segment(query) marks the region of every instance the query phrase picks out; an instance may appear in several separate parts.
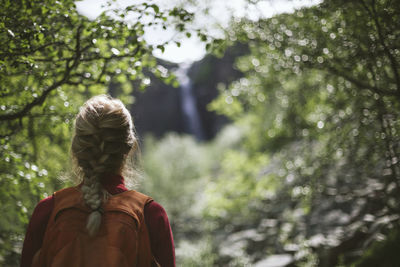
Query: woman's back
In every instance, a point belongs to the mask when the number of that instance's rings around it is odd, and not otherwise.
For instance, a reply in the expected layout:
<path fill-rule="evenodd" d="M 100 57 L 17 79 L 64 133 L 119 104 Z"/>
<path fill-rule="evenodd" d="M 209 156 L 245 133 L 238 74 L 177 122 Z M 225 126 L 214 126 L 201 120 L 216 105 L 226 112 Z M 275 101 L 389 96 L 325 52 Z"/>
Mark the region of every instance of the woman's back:
<path fill-rule="evenodd" d="M 37 266 L 90 266 L 95 263 L 106 266 L 150 266 L 153 256 L 158 257 L 155 247 L 159 247 L 157 240 L 152 237 L 152 233 L 157 232 L 156 228 L 163 228 L 164 236 L 169 235 L 170 240 L 166 246 L 171 248 L 172 261 L 167 266 L 174 266 L 173 242 L 168 219 L 166 219 L 167 227 L 161 223 L 160 227 L 152 223 L 159 221 L 159 216 L 167 218 L 164 210 L 154 212 L 148 207 L 157 207 L 151 198 L 135 191 L 127 191 L 123 183 L 115 188 L 118 192 L 114 192 L 105 186 L 114 177 L 119 177 L 127 167 L 126 161 L 137 148 L 137 140 L 133 130 L 131 115 L 120 101 L 103 95 L 95 97 L 87 101 L 81 108 L 75 122 L 75 133 L 72 143 L 71 149 L 77 177 L 80 182 L 79 186 L 69 188 L 56 192 L 50 200 L 52 205 L 46 205 L 46 211 L 40 210 L 39 214 L 49 216 L 44 220 L 47 226 L 42 230 L 43 234 L 36 238 L 40 240 L 40 250 L 36 247 L 35 255 L 33 260 Z M 29 240 L 25 239 L 22 264 L 24 264 L 24 250 L 29 252 L 29 258 L 25 262 L 31 262 L 33 257 L 32 252 L 29 248 Z M 35 218 L 36 208 L 32 218 Z"/>
<path fill-rule="evenodd" d="M 149 197 L 133 190 L 110 197 L 102 209 L 102 222 L 98 233 L 94 236 L 90 236 L 84 228 L 90 210 L 84 204 L 82 193 L 78 187 L 71 187 L 60 190 L 54 194 L 55 205 L 48 224 L 41 251 L 34 259 L 32 266 L 38 267 L 47 266 L 103 266 L 150 266 L 154 265 L 147 228 L 144 217 L 144 206 L 153 200 Z"/>

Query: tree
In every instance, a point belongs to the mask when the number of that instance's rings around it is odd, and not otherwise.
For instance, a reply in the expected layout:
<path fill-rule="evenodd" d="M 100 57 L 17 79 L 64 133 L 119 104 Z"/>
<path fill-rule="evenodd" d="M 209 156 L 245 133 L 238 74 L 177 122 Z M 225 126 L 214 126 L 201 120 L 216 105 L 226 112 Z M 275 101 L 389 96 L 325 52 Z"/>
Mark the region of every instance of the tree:
<path fill-rule="evenodd" d="M 0 15 L 0 150 L 3 159 L 0 165 L 0 199 L 3 204 L 0 211 L 3 215 L 0 219 L 0 263 L 9 266 L 17 265 L 23 237 L 29 216 L 38 200 L 60 187 L 60 171 L 69 171 L 68 157 L 71 123 L 78 107 L 89 97 L 95 94 L 106 93 L 109 83 L 116 82 L 123 84 L 119 97 L 127 104 L 131 103 L 131 83 L 127 80 L 139 80 L 144 87 L 151 81 L 143 75 L 142 69 L 147 68 L 158 77 L 163 77 L 151 52 L 155 49 L 164 49 L 165 42 L 155 46 L 148 45 L 142 36 L 147 27 L 175 28 L 180 32 L 186 33 L 186 23 L 193 19 L 193 14 L 181 9 L 161 10 L 157 5 L 150 3 L 131 5 L 122 9 L 115 9 L 110 2 L 109 8 L 94 20 L 90 20 L 78 13 L 73 0 L 59 1 L 52 0 L 40 1 L 16 1 L 2 0 Z M 170 76 L 163 80 L 172 80 Z"/>
<path fill-rule="evenodd" d="M 325 1 L 318 6 L 299 10 L 292 14 L 282 14 L 269 19 L 254 21 L 243 20 L 231 27 L 240 40 L 248 42 L 251 51 L 249 55 L 238 60 L 237 67 L 245 73 L 245 77 L 232 84 L 212 106 L 221 113 L 228 115 L 245 130 L 244 140 L 239 152 L 229 155 L 231 163 L 222 169 L 220 178 L 210 185 L 213 199 L 208 208 L 207 215 L 219 222 L 220 227 L 231 221 L 230 234 L 256 227 L 256 234 L 243 236 L 245 251 L 253 262 L 262 259 L 266 250 L 272 253 L 291 253 L 297 261 L 316 261 L 315 256 L 307 259 L 306 255 L 317 253 L 320 266 L 334 266 L 341 261 L 345 264 L 353 262 L 375 240 L 385 239 L 392 227 L 398 227 L 399 205 L 397 198 L 400 189 L 399 162 L 399 69 L 400 57 L 399 48 L 399 3 L 395 1 L 365 1 Z M 246 219 L 239 219 L 242 212 L 246 212 Z M 238 204 L 226 206 L 233 201 Z M 231 169 L 239 165 L 239 169 Z"/>

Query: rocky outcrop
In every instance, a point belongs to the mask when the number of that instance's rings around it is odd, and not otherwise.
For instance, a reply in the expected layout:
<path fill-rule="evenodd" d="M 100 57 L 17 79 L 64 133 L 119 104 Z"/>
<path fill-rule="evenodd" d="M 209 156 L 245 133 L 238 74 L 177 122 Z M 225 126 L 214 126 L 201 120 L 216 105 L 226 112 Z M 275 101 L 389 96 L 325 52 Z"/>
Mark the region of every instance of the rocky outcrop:
<path fill-rule="evenodd" d="M 151 84 L 144 91 L 134 90 L 133 95 L 135 100 L 131 108 L 131 112 L 134 118 L 136 129 L 140 136 L 143 136 L 149 133 L 157 137 L 161 137 L 167 132 L 175 132 L 182 133 L 184 130 L 183 116 L 180 101 L 181 103 L 180 89 L 166 84 L 149 73 L 151 80 Z M 177 69 L 177 65 L 162 61 L 160 61 L 159 64 L 170 70 Z"/>
<path fill-rule="evenodd" d="M 151 134 L 157 137 L 162 137 L 166 132 L 188 133 L 187 120 L 182 107 L 182 90 L 166 84 L 149 73 L 145 73 L 151 78 L 151 84 L 144 91 L 134 90 L 133 93 L 135 100 L 130 109 L 134 119 L 137 132 L 141 138 L 147 134 Z M 241 73 L 233 67 L 235 59 L 239 56 L 244 54 L 247 50 L 244 45 L 237 45 L 228 49 L 223 57 L 219 58 L 213 55 L 208 55 L 203 59 L 193 64 L 188 71 L 188 75 L 191 80 L 191 89 L 195 99 L 196 106 L 200 119 L 203 135 L 200 139 L 207 140 L 212 139 L 225 124 L 228 123 L 228 119 L 208 110 L 208 104 L 218 96 L 217 84 L 221 83 L 228 84 L 241 76 Z M 168 62 L 159 60 L 158 64 L 162 65 L 170 71 L 178 70 L 179 65 Z M 118 85 L 114 84 L 110 88 L 111 95 L 117 95 Z"/>
<path fill-rule="evenodd" d="M 213 55 L 208 55 L 203 59 L 193 64 L 189 71 L 189 76 L 192 81 L 193 91 L 197 102 L 197 106 L 204 131 L 205 139 L 209 140 L 213 138 L 223 126 L 229 122 L 227 118 L 224 116 L 219 115 L 212 111 L 209 111 L 208 106 L 218 95 L 217 85 L 221 83 L 227 85 L 242 76 L 241 72 L 234 68 L 234 63 L 237 57 L 245 54 L 248 50 L 246 45 L 238 43 L 234 46 L 227 49 L 224 55 L 220 58 Z"/>
<path fill-rule="evenodd" d="M 180 103 L 181 101 L 179 88 L 176 88 L 171 85 L 166 84 L 151 73 L 145 70 L 146 76 L 150 77 L 151 81 L 150 85 L 143 91 L 136 89 L 137 85 L 135 81 L 131 81 L 134 89 L 132 95 L 134 98 L 134 102 L 129 108 L 131 112 L 137 132 L 140 138 L 143 138 L 145 134 L 150 134 L 156 137 L 161 137 L 167 132 L 175 132 L 182 133 L 184 130 L 182 111 Z M 159 59 L 158 64 L 166 68 L 170 71 L 178 68 L 179 65 L 160 60 Z M 113 96 L 118 95 L 119 85 L 117 84 L 110 84 L 109 93 Z"/>

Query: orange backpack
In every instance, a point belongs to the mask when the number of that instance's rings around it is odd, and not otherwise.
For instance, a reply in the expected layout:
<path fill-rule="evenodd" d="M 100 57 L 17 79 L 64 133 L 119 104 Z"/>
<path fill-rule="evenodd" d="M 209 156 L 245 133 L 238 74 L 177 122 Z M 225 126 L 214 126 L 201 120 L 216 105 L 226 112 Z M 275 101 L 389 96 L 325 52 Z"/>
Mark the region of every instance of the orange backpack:
<path fill-rule="evenodd" d="M 127 191 L 110 197 L 103 206 L 104 211 L 99 232 L 91 238 L 86 229 L 87 218 L 90 212 L 84 203 L 82 193 L 78 187 L 70 187 L 54 193 L 55 205 L 49 220 L 41 249 L 34 256 L 32 267 L 43 267 L 47 266 L 62 267 L 88 267 L 92 266 L 101 267 L 114 267 L 137 266 L 144 267 L 157 265 L 152 255 L 147 227 L 144 218 L 144 206 L 153 199 L 136 191 Z"/>

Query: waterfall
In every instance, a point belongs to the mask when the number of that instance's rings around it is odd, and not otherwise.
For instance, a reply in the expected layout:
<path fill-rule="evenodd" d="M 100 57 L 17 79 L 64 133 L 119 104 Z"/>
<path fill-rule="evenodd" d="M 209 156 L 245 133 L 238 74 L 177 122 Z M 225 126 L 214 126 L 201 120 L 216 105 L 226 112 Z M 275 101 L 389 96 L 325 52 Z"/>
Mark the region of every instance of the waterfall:
<path fill-rule="evenodd" d="M 184 127 L 185 131 L 195 136 L 197 140 L 204 140 L 204 134 L 197 107 L 196 103 L 196 99 L 194 95 L 191 81 L 188 76 L 188 72 L 190 64 L 181 63 L 179 67 L 175 73 L 180 84 L 181 103 L 181 107 L 183 112 L 184 118 Z"/>

